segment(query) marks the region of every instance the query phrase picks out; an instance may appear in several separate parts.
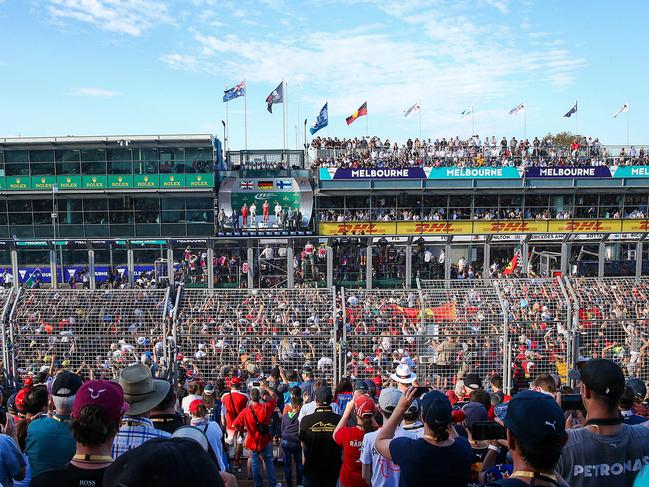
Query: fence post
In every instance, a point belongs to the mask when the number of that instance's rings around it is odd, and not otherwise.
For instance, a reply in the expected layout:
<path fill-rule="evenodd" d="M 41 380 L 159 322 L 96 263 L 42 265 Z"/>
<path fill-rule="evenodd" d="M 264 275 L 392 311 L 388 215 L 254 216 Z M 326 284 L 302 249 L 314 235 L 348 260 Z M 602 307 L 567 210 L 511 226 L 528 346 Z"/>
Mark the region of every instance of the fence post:
<path fill-rule="evenodd" d="M 3 365 L 5 382 L 10 384 L 10 379 L 9 372 L 10 368 L 8 344 L 7 333 L 9 324 L 7 318 L 7 313 L 13 297 L 17 292 L 15 288 L 10 288 L 7 293 L 5 304 L 2 311 L 2 315 L 0 319 L 0 323 L 2 327 L 2 361 Z"/>
<path fill-rule="evenodd" d="M 17 305 L 24 290 L 23 288 L 18 288 L 12 307 L 9 317 L 8 321 L 9 325 L 9 343 L 7 347 L 8 358 L 10 362 L 11 378 L 11 383 L 14 391 L 16 387 L 16 360 L 14 342 L 15 344 L 14 335 L 14 327 L 13 320 L 15 316 L 16 310 Z"/>
<path fill-rule="evenodd" d="M 371 290 L 373 285 L 372 266 L 372 253 L 371 236 L 368 239 L 368 244 L 366 248 L 366 289 Z"/>
<path fill-rule="evenodd" d="M 208 243 L 207 254 L 207 289 L 214 289 L 214 250 L 211 244 Z"/>
<path fill-rule="evenodd" d="M 579 356 L 579 335 L 578 331 L 579 323 L 579 317 L 580 303 L 572 286 L 570 278 L 564 276 L 563 281 L 569 294 L 572 298 L 573 305 L 572 314 L 572 321 L 568 333 L 570 341 L 568 345 L 569 361 L 567 356 L 567 366 L 574 369 Z M 574 381 L 570 384 L 574 387 Z"/>
<path fill-rule="evenodd" d="M 96 285 L 95 262 L 95 253 L 93 249 L 88 249 L 88 260 L 89 264 L 88 268 L 89 270 L 89 281 L 90 289 L 96 289 Z"/>
<path fill-rule="evenodd" d="M 129 247 L 127 250 L 127 270 L 129 287 L 132 288 L 134 283 L 134 275 L 135 271 L 134 267 L 134 258 L 133 249 Z"/>
<path fill-rule="evenodd" d="M 642 277 L 643 253 L 643 240 L 639 240 L 636 244 L 636 256 L 635 277 Z"/>
<path fill-rule="evenodd" d="M 568 276 L 569 263 L 570 259 L 571 245 L 568 241 L 564 240 L 561 244 L 561 256 L 560 269 L 562 276 Z"/>
<path fill-rule="evenodd" d="M 338 368 L 339 357 L 337 357 L 338 353 L 338 321 L 337 317 L 336 294 L 336 290 L 334 287 L 330 287 L 332 299 L 333 326 L 333 334 L 331 346 L 332 346 L 332 359 L 333 363 L 332 365 L 333 371 L 332 369 L 333 380 L 334 384 L 332 384 L 333 388 L 338 383 L 340 379 L 340 374 Z"/>
<path fill-rule="evenodd" d="M 333 272 L 334 274 L 333 265 L 333 248 L 327 244 L 326 249 L 326 273 L 327 277 L 326 278 L 326 284 L 328 288 L 333 288 Z"/>
<path fill-rule="evenodd" d="M 254 289 L 254 272 L 255 268 L 254 263 L 254 249 L 249 247 L 247 250 L 247 258 L 248 266 L 247 279 L 247 283 L 248 289 Z"/>
<path fill-rule="evenodd" d="M 20 277 L 18 263 L 18 257 L 16 249 L 11 249 L 11 261 L 13 280 L 13 287 L 18 288 L 20 284 L 19 283 Z"/>
<path fill-rule="evenodd" d="M 49 258 L 51 278 L 51 285 L 52 289 L 57 289 L 58 287 L 57 265 L 56 256 L 56 250 L 53 248 L 49 250 Z M 65 281 L 65 276 L 62 276 L 62 280 Z"/>
<path fill-rule="evenodd" d="M 342 323 L 343 328 L 341 335 L 341 340 L 337 343 L 338 347 L 337 355 L 339 363 L 338 362 L 339 377 L 341 378 L 345 376 L 345 372 L 344 367 L 346 363 L 347 335 L 347 326 L 346 303 L 346 295 L 344 286 L 341 290 Z"/>
<path fill-rule="evenodd" d="M 508 309 L 505 303 L 505 300 L 502 294 L 498 281 L 494 280 L 491 285 L 493 285 L 501 307 L 503 320 L 503 383 L 506 393 L 510 395 L 511 389 L 511 369 L 510 365 L 511 361 L 511 350 L 509 341 Z"/>
<path fill-rule="evenodd" d="M 573 324 L 572 303 L 564 282 L 568 279 L 557 278 L 558 280 L 559 286 L 566 304 L 566 328 L 567 332 L 566 341 L 566 373 L 568 373 L 570 368 L 573 366 L 573 357 L 572 348 L 573 340 L 572 336 L 573 332 Z"/>
<path fill-rule="evenodd" d="M 178 341 L 177 320 L 178 311 L 180 306 L 181 296 L 184 290 L 184 286 L 179 286 L 176 291 L 176 295 L 175 304 L 171 321 L 171 336 L 172 340 L 170 341 L 168 336 L 165 336 L 165 346 L 168 356 L 168 365 L 169 369 L 168 376 L 172 384 L 177 383 L 178 377 L 177 350 L 178 352 L 177 339 Z M 168 293 L 170 293 L 171 288 L 168 288 Z"/>
<path fill-rule="evenodd" d="M 412 247 L 410 243 L 407 243 L 405 249 L 405 280 L 406 286 L 405 284 L 406 289 L 412 288 Z"/>
<path fill-rule="evenodd" d="M 293 252 L 293 248 L 291 244 L 287 244 L 287 252 L 286 256 L 287 262 L 287 288 L 291 289 L 294 288 L 294 277 L 295 270 L 293 264 L 293 258 L 294 260 Z"/>

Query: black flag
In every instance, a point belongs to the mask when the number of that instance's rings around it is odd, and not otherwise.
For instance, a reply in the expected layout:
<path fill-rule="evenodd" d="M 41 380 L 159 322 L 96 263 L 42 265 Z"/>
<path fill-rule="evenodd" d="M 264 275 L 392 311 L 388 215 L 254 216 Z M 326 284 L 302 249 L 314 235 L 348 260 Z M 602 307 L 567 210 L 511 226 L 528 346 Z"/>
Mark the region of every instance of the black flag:
<path fill-rule="evenodd" d="M 267 108 L 270 113 L 272 113 L 272 104 L 284 103 L 284 96 L 283 92 L 284 82 L 282 81 L 268 96 L 266 99 L 267 104 Z"/>

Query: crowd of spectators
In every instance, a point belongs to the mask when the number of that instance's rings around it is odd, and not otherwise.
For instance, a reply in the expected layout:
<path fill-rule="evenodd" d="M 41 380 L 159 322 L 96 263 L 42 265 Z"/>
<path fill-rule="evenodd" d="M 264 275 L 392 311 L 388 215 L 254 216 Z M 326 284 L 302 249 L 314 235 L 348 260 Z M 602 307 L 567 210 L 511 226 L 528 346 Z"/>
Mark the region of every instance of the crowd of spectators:
<path fill-rule="evenodd" d="M 447 139 L 409 139 L 402 144 L 378 137 L 346 139 L 316 137 L 311 143 L 311 147 L 315 152 L 315 159 L 311 167 L 360 168 L 380 167 L 397 168 L 420 167 L 462 167 L 507 166 L 528 167 L 614 165 L 646 165 L 649 161 L 649 154 L 644 147 L 638 148 L 633 146 L 612 152 L 596 138 L 577 137 L 566 147 L 557 146 L 551 136 L 539 138 L 519 140 L 515 137 L 498 139 L 494 136 L 482 139 L 477 135 L 467 139 L 461 139 L 457 136 Z"/>

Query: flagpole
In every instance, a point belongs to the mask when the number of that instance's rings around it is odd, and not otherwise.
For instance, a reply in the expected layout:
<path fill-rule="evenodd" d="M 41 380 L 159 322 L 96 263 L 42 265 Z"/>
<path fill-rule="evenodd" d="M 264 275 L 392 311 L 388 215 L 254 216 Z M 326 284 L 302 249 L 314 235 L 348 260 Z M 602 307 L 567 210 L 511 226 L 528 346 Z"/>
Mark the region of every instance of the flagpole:
<path fill-rule="evenodd" d="M 287 137 L 286 130 L 286 116 L 287 94 L 286 83 L 284 79 L 284 77 L 282 82 L 283 86 L 283 140 L 283 150 L 286 151 L 286 144 L 287 146 L 286 137 Z"/>
<path fill-rule="evenodd" d="M 524 107 L 524 135 L 523 139 L 525 140 L 527 138 L 526 135 L 526 115 L 527 107 Z"/>
<path fill-rule="evenodd" d="M 366 136 L 369 140 L 369 116 L 368 111 L 366 106 L 366 112 L 367 112 L 365 116 L 366 118 Z"/>
<path fill-rule="evenodd" d="M 576 101 L 575 106 L 577 109 L 575 113 L 576 117 L 576 124 L 575 135 L 577 136 L 579 133 L 579 128 L 578 130 L 579 125 L 578 124 L 579 114 L 577 102 L 579 101 Z"/>
<path fill-rule="evenodd" d="M 475 135 L 475 122 L 474 111 L 474 107 L 475 106 L 471 105 L 471 109 L 472 125 L 472 132 L 471 136 Z"/>
<path fill-rule="evenodd" d="M 225 102 L 226 113 L 225 115 L 226 125 L 224 137 L 225 138 L 224 143 L 224 150 L 227 154 L 228 143 L 229 121 L 229 115 L 228 102 Z M 226 91 L 227 89 L 227 82 L 226 84 Z"/>
<path fill-rule="evenodd" d="M 246 79 L 244 76 L 244 147 L 247 152 L 248 146 L 248 135 L 247 130 L 248 132 L 247 121 L 247 86 Z"/>
<path fill-rule="evenodd" d="M 419 109 L 419 137 L 420 143 L 422 140 L 422 112 L 421 103 L 419 99 L 418 103 Z"/>
<path fill-rule="evenodd" d="M 626 140 L 627 150 L 629 149 L 630 131 L 630 122 L 629 113 L 630 111 L 627 103 L 627 112 L 626 110 L 627 116 L 627 129 Z"/>

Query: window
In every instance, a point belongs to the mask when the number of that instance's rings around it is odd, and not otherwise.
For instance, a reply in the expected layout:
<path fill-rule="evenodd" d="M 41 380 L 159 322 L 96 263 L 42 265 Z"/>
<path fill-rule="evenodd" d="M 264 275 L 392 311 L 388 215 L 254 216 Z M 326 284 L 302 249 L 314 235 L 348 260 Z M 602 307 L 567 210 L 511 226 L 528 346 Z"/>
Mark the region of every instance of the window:
<path fill-rule="evenodd" d="M 155 198 L 134 198 L 135 218 L 136 223 L 160 223 L 160 204 L 159 200 L 156 196 Z"/>
<path fill-rule="evenodd" d="M 87 224 L 92 224 L 105 225 L 108 221 L 108 200 L 104 198 L 99 199 L 84 199 L 83 204 L 84 222 Z"/>
<path fill-rule="evenodd" d="M 29 175 L 29 155 L 27 150 L 7 150 L 5 153 L 5 167 L 7 176 L 25 176 Z"/>
<path fill-rule="evenodd" d="M 103 149 L 81 149 L 82 173 L 86 175 L 101 174 L 106 174 L 106 151 Z"/>
<path fill-rule="evenodd" d="M 54 154 L 54 150 L 31 150 L 29 155 L 31 163 L 31 175 L 55 175 Z"/>
<path fill-rule="evenodd" d="M 162 222 L 167 223 L 175 223 L 184 222 L 185 220 L 184 210 L 185 206 L 185 201 L 180 198 L 170 198 L 168 199 L 162 199 L 161 203 L 162 205 Z"/>
<path fill-rule="evenodd" d="M 213 152 L 211 147 L 204 147 L 200 148 L 185 148 L 185 172 L 190 173 L 205 173 L 213 171 Z"/>
<path fill-rule="evenodd" d="M 108 149 L 107 153 L 108 167 L 108 174 L 132 174 L 132 153 L 131 149 L 121 148 L 117 148 L 115 149 Z"/>
<path fill-rule="evenodd" d="M 160 173 L 184 173 L 184 149 L 180 148 L 162 148 L 160 151 Z"/>
<path fill-rule="evenodd" d="M 134 174 L 154 174 L 158 172 L 158 159 L 159 155 L 157 149 L 132 149 L 133 167 Z"/>
<path fill-rule="evenodd" d="M 79 175 L 81 170 L 80 163 L 80 159 L 81 151 L 76 149 L 55 150 L 56 172 L 57 175 Z"/>

